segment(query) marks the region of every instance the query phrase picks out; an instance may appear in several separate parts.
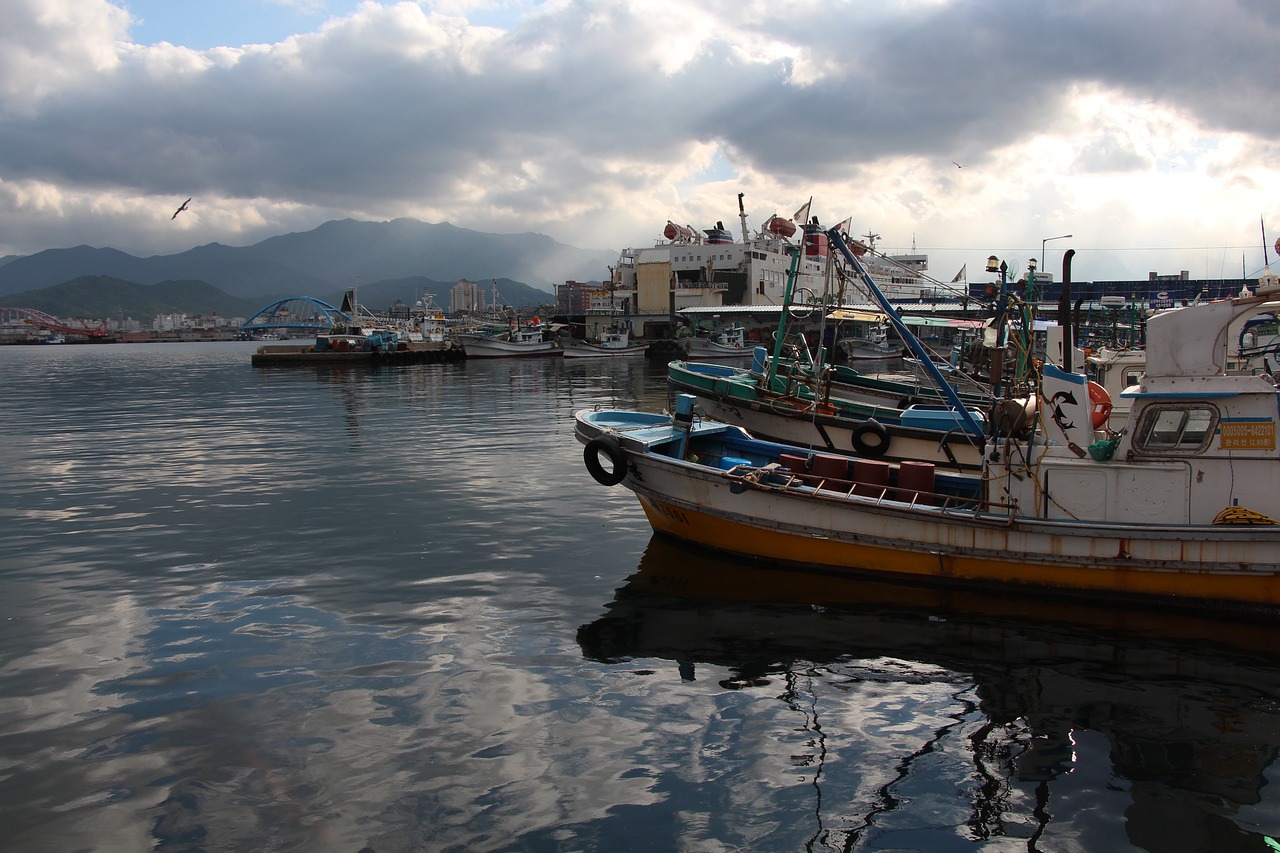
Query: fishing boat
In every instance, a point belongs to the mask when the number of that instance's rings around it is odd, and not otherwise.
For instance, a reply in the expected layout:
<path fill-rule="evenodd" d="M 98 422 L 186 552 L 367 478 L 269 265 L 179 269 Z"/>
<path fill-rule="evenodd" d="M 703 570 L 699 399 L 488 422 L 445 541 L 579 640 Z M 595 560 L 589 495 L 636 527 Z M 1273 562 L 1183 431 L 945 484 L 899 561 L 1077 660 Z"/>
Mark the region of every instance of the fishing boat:
<path fill-rule="evenodd" d="M 787 377 L 799 373 L 820 396 L 835 397 L 842 401 L 855 402 L 904 409 L 913 404 L 946 402 L 946 395 L 934 384 L 934 380 L 916 358 L 903 359 L 916 367 L 908 373 L 901 371 L 864 373 L 857 368 L 846 364 L 818 364 L 806 347 L 798 346 L 790 349 L 786 356 L 779 359 L 774 375 Z M 940 364 L 935 360 L 932 368 L 944 377 L 957 396 L 970 408 L 986 410 L 993 403 L 991 389 L 946 364 Z M 759 354 L 752 363 L 751 375 L 758 384 L 767 378 L 772 358 L 766 352 L 761 363 Z M 765 369 L 757 369 L 762 362 Z"/>
<path fill-rule="evenodd" d="M 410 313 L 409 322 L 402 335 L 413 345 L 431 345 L 441 348 L 446 347 L 447 339 L 448 321 L 444 314 L 434 303 L 434 296 L 430 291 L 426 291 L 422 299 L 418 300 Z"/>
<path fill-rule="evenodd" d="M 1241 325 L 1234 341 L 1234 351 L 1229 354 L 1229 365 L 1242 372 L 1266 372 L 1273 375 L 1280 374 L 1280 317 L 1269 312 L 1250 319 Z M 1267 291 L 1280 286 L 1280 278 L 1273 273 L 1268 265 L 1258 281 L 1259 292 Z"/>
<path fill-rule="evenodd" d="M 443 314 L 438 312 L 415 318 L 415 324 L 408 329 L 407 336 L 410 343 L 436 345 L 442 347 L 446 344 L 447 330 L 447 320 Z"/>
<path fill-rule="evenodd" d="M 563 355 L 564 351 L 559 341 L 549 337 L 544 327 L 536 317 L 526 323 L 512 322 L 506 332 L 497 335 L 487 331 L 457 333 L 455 337 L 462 345 L 467 358 L 557 357 Z"/>
<path fill-rule="evenodd" d="M 317 334 L 312 344 L 275 344 L 259 346 L 251 357 L 251 363 L 256 366 L 296 364 L 349 364 L 370 363 L 408 347 L 399 330 L 384 327 L 362 324 L 353 318 L 350 322 L 340 322 Z"/>
<path fill-rule="evenodd" d="M 461 348 L 447 342 L 400 329 L 368 327 L 357 325 L 337 325 L 317 335 L 314 343 L 262 345 L 251 355 L 251 363 L 255 366 L 313 365 L 328 366 L 390 363 L 439 362 L 458 360 L 464 356 Z"/>
<path fill-rule="evenodd" d="M 700 545 L 768 560 L 926 580 L 1203 606 L 1280 609 L 1280 454 L 1277 449 L 1278 390 L 1267 377 L 1226 373 L 1227 333 L 1233 323 L 1280 306 L 1258 296 L 1167 310 L 1148 321 L 1147 368 L 1140 384 L 1124 392 L 1133 406 L 1123 430 L 1107 430 L 1108 412 L 1066 347 L 1062 365 L 1044 363 L 1034 409 L 1034 429 L 1023 436 L 987 435 L 981 472 L 945 471 L 923 461 L 890 462 L 827 452 L 816 453 L 757 439 L 737 426 L 695 418 L 692 396 L 681 396 L 671 417 L 623 411 L 579 411 L 574 428 L 589 472 L 600 483 L 623 483 L 636 494 L 654 530 Z"/>
<path fill-rule="evenodd" d="M 874 314 L 865 319 L 861 317 L 862 312 L 832 312 L 839 318 L 848 315 L 859 318 L 853 321 L 854 334 L 837 340 L 835 346 L 837 357 L 847 361 L 870 360 L 884 360 L 903 357 L 906 353 L 904 345 L 900 341 L 890 339 L 887 328 L 887 323 L 882 315 Z"/>
<path fill-rule="evenodd" d="M 987 415 L 981 410 L 964 404 L 950 388 L 950 396 L 926 400 L 910 394 L 911 383 L 902 383 L 893 394 L 892 383 L 867 384 L 868 394 L 852 399 L 832 394 L 829 380 L 833 369 L 813 359 L 803 339 L 789 337 L 786 323 L 791 310 L 799 254 L 795 254 L 790 270 L 780 328 L 775 336 L 772 354 L 763 347 L 755 347 L 750 367 L 678 360 L 668 363 L 668 385 L 674 392 L 694 395 L 703 411 L 711 418 L 744 427 L 754 435 L 800 446 L 823 448 L 836 452 L 855 452 L 889 461 L 920 460 L 958 470 L 980 470 Z M 841 375 L 846 381 L 857 382 L 857 372 L 850 370 Z"/>
<path fill-rule="evenodd" d="M 569 338 L 562 341 L 563 355 L 567 358 L 612 358 L 644 356 L 649 344 L 630 341 L 628 330 L 616 327 L 609 327 L 591 340 Z"/>
<path fill-rule="evenodd" d="M 812 374 L 797 370 L 798 382 L 783 369 L 766 379 L 764 347 L 757 347 L 751 369 L 722 364 L 676 361 L 668 363 L 668 385 L 673 392 L 694 395 L 701 410 L 710 418 L 740 426 L 757 436 L 803 447 L 819 448 L 835 452 L 854 452 L 888 461 L 921 460 L 956 470 L 981 470 L 986 414 L 978 408 L 968 408 L 968 417 L 978 425 L 971 429 L 949 402 L 912 402 L 906 384 L 900 397 L 870 397 L 859 400 L 820 395 L 813 390 Z"/>
<path fill-rule="evenodd" d="M 689 358 L 698 360 L 728 358 L 738 358 L 749 357 L 753 349 L 746 344 L 745 328 L 739 325 L 734 325 L 713 332 L 699 333 L 688 339 L 687 346 Z"/>

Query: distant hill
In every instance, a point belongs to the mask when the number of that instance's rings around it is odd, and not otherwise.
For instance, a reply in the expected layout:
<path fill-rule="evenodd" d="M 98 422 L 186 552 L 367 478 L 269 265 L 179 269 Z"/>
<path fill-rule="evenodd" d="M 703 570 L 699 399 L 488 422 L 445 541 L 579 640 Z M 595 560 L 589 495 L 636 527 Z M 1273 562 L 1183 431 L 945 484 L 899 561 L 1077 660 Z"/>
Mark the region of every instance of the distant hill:
<path fill-rule="evenodd" d="M 195 315 L 248 318 L 276 300 L 292 296 L 309 295 L 339 307 L 345 290 L 315 294 L 283 293 L 247 298 L 232 296 L 203 281 L 169 281 L 145 285 L 109 276 L 81 276 L 51 287 L 11 294 L 2 299 L 11 306 L 35 309 L 59 317 L 81 317 L 89 319 L 117 319 L 126 316 L 147 324 L 159 314 L 181 313 Z M 457 281 L 439 282 L 419 276 L 371 283 L 357 289 L 357 298 L 362 305 L 375 312 L 385 311 L 397 302 L 410 307 L 430 293 L 437 307 L 445 311 L 449 304 L 449 293 Z M 547 292 L 506 278 L 485 283 L 486 298 L 491 300 L 495 285 L 502 304 L 523 308 L 549 304 L 553 298 Z"/>
<path fill-rule="evenodd" d="M 424 281 L 456 283 L 462 277 L 488 286 L 493 280 L 525 283 L 545 294 L 528 305 L 549 301 L 553 285 L 569 280 L 589 281 L 605 279 L 617 252 L 574 248 L 535 233 L 506 235 L 477 232 L 444 223 L 435 224 L 400 218 L 389 222 L 331 221 L 310 231 L 277 236 L 243 248 L 212 243 L 177 254 L 140 258 L 115 249 L 83 246 L 50 250 L 0 261 L 0 302 L 15 305 L 10 295 L 44 289 L 83 277 L 109 277 L 146 286 L 179 281 L 205 282 L 229 295 L 261 302 L 270 296 L 303 295 L 325 298 L 357 284 L 361 291 L 391 280 L 409 280 L 418 275 Z M 519 301 L 503 292 L 503 297 L 516 305 Z"/>
<path fill-rule="evenodd" d="M 89 319 L 116 319 L 127 316 L 148 324 L 157 315 L 174 313 L 197 314 L 208 316 L 215 314 L 226 317 L 249 317 L 267 304 L 258 300 L 233 297 L 205 282 L 189 281 L 162 282 L 154 285 L 142 285 L 109 276 L 81 276 L 58 285 L 11 295 L 4 300 L 12 306 L 36 309 L 57 317 L 81 317 Z"/>

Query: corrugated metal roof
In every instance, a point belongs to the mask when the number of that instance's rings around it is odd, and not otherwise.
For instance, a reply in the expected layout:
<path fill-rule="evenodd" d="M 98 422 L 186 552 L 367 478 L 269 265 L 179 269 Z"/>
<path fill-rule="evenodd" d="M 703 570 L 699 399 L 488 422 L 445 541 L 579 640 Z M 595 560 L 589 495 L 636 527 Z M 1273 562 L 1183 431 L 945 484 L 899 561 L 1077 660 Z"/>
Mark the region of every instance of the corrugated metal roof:
<path fill-rule="evenodd" d="M 783 310 L 781 305 L 727 305 L 725 306 L 697 306 L 681 309 L 676 313 L 702 316 L 716 314 L 746 314 L 777 315 Z M 845 306 L 843 310 L 850 310 L 877 311 L 876 307 L 868 303 L 863 305 Z M 798 312 L 805 310 L 808 306 L 798 303 L 793 309 Z"/>

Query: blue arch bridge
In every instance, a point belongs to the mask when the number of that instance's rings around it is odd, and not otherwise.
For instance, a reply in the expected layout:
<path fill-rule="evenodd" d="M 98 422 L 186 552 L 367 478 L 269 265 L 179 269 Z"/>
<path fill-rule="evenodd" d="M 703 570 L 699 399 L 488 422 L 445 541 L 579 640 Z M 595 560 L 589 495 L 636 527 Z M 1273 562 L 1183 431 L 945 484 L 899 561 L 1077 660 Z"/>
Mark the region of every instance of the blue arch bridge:
<path fill-rule="evenodd" d="M 307 296 L 292 296 L 277 301 L 263 308 L 240 325 L 240 331 L 246 333 L 283 330 L 315 333 L 329 330 L 336 325 L 356 325 L 356 320 L 352 315 L 321 300 Z"/>

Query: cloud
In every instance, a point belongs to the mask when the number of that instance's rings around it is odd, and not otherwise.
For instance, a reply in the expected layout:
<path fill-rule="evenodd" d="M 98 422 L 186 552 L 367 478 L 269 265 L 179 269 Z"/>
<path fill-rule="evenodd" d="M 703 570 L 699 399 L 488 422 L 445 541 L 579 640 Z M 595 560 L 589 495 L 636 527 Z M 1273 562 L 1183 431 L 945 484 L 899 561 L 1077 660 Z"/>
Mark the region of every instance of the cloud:
<path fill-rule="evenodd" d="M 116 45 L 127 33 L 128 15 L 121 9 L 103 2 L 85 2 L 81 0 L 9 0 L 5 7 L 4 27 L 0 29 L 0 91 L 3 95 L 3 111 L 6 116 L 23 112 L 44 97 L 77 85 L 96 74 L 109 72 L 120 63 Z"/>
<path fill-rule="evenodd" d="M 695 4 L 562 0 L 529 7 L 366 2 L 352 13 L 273 44 L 204 50 L 128 42 L 126 13 L 102 0 L 20 1 L 12 26 L 0 38 L 0 199 L 0 253 L 88 242 L 174 252 L 201 241 L 247 242 L 340 216 L 380 219 L 408 216 L 495 231 L 542 231 L 574 245 L 621 248 L 654 239 L 668 218 L 701 226 L 736 214 L 736 194 L 743 191 L 755 222 L 815 195 L 815 210 L 834 223 L 848 215 L 906 247 L 919 234 L 941 252 L 934 265 L 954 267 L 945 250 L 977 252 L 996 241 L 1038 248 L 1042 230 L 1083 233 L 1101 205 L 1078 190 L 1127 193 L 1157 174 L 1193 197 L 1157 212 L 1151 227 L 1170 233 L 1179 214 L 1192 235 L 1230 204 L 1280 216 L 1276 201 L 1257 197 L 1275 178 L 1276 111 L 1267 109 L 1279 16 L 1253 0 L 1051 6 L 1006 0 L 960 3 L 914 0 L 873 9 L 797 0 L 783 14 L 760 0 Z M 507 27 L 478 26 L 466 16 L 519 13 Z M 195 215 L 172 224 L 170 202 L 190 195 Z M 1145 211 L 1135 220 L 1107 236 L 1140 238 Z M 1105 173 L 1111 180 L 1101 188 L 1088 177 Z"/>

